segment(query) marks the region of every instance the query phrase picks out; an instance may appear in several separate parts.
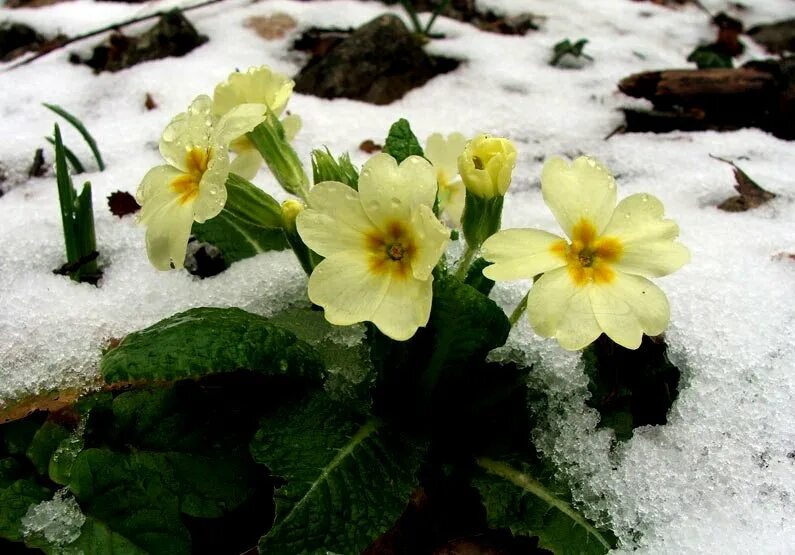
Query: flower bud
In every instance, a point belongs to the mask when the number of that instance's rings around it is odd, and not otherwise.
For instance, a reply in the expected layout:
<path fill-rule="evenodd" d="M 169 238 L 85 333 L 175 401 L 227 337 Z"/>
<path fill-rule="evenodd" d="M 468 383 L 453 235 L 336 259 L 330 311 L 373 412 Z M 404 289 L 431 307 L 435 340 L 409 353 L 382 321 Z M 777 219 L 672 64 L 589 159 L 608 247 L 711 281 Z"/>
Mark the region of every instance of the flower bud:
<path fill-rule="evenodd" d="M 469 193 L 486 199 L 504 195 L 510 184 L 517 153 L 513 144 L 510 140 L 481 134 L 468 143 L 458 161 L 459 172 Z"/>
<path fill-rule="evenodd" d="M 299 213 L 303 211 L 306 208 L 302 202 L 295 199 L 288 199 L 282 203 L 281 208 L 282 220 L 284 229 L 293 232 L 296 230 L 296 226 L 295 221 Z"/>
<path fill-rule="evenodd" d="M 290 144 L 281 122 L 273 113 L 269 112 L 266 120 L 260 124 L 252 131 L 247 134 L 248 138 L 262 156 L 274 176 L 285 191 L 305 198 L 308 190 L 308 179 L 297 154 Z"/>

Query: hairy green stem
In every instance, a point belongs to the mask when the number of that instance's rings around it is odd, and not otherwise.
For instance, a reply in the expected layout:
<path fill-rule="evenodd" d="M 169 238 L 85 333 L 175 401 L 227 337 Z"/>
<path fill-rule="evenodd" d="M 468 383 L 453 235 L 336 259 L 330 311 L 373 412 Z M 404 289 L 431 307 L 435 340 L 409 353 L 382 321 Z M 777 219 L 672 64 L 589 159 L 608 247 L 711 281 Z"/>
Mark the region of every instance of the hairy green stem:
<path fill-rule="evenodd" d="M 467 272 L 478 250 L 469 246 L 468 244 L 459 264 L 456 274 L 456 277 L 462 281 L 466 278 Z"/>
<path fill-rule="evenodd" d="M 527 300 L 529 295 L 529 291 L 528 291 L 514 310 L 509 318 L 510 323 L 512 328 L 515 325 L 525 310 L 527 305 Z"/>

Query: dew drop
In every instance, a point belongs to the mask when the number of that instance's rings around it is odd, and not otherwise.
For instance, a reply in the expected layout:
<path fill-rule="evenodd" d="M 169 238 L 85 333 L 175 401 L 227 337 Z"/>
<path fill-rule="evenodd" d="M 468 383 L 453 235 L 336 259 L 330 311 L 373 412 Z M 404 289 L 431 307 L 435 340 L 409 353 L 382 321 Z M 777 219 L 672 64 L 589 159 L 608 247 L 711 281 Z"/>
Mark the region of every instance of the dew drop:
<path fill-rule="evenodd" d="M 377 201 L 373 200 L 368 203 L 368 209 L 372 211 L 378 211 L 381 207 L 380 203 Z"/>
<path fill-rule="evenodd" d="M 402 205 L 402 201 L 396 197 L 393 197 L 391 200 L 392 207 L 396 209 L 401 207 Z"/>

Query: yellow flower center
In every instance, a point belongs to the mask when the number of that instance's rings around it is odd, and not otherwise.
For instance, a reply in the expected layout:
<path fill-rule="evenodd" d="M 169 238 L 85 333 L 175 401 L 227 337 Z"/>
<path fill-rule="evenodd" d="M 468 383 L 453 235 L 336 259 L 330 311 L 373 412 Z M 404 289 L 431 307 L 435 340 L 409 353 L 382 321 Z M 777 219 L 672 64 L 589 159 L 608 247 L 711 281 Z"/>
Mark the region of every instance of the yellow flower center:
<path fill-rule="evenodd" d="M 573 227 L 571 244 L 562 239 L 550 247 L 553 253 L 562 257 L 566 260 L 568 272 L 576 286 L 584 286 L 590 283 L 601 284 L 611 283 L 615 277 L 615 271 L 611 268 L 612 264 L 620 260 L 623 252 L 623 245 L 617 238 L 613 237 L 598 236 L 595 226 L 587 219 L 583 218 Z"/>
<path fill-rule="evenodd" d="M 179 175 L 170 184 L 172 190 L 179 195 L 179 203 L 183 205 L 193 200 L 198 195 L 200 182 L 207 168 L 209 160 L 212 154 L 212 148 L 203 149 L 194 147 L 186 153 L 186 164 L 187 172 Z"/>
<path fill-rule="evenodd" d="M 372 273 L 379 274 L 389 272 L 395 277 L 403 279 L 411 275 L 411 262 L 416 250 L 416 244 L 412 233 L 401 222 L 393 221 L 387 227 L 385 232 L 378 231 L 367 235 L 366 240 L 369 257 L 369 267 Z"/>

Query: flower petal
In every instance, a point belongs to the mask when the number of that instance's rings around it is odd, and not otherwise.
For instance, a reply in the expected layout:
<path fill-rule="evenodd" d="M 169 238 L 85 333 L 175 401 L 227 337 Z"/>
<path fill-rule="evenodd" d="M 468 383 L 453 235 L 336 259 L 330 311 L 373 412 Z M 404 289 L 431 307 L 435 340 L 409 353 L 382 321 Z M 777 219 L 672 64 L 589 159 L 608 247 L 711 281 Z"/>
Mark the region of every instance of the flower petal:
<path fill-rule="evenodd" d="M 325 309 L 325 316 L 328 321 L 337 325 L 347 325 L 372 319 L 372 316 L 384 299 L 390 284 L 390 273 L 372 273 L 363 250 L 359 253 L 344 252 L 336 254 L 325 259 L 316 267 L 309 278 L 308 295 L 311 301 Z"/>
<path fill-rule="evenodd" d="M 579 157 L 571 164 L 560 158 L 555 157 L 547 161 L 544 166 L 541 179 L 543 198 L 563 230 L 568 236 L 572 238 L 572 229 L 583 217 L 594 225 L 598 235 L 607 225 L 616 206 L 616 188 L 614 179 L 605 166 L 590 157 Z"/>
<path fill-rule="evenodd" d="M 394 340 L 403 341 L 410 339 L 416 332 L 418 328 L 426 325 L 429 319 L 432 302 L 432 289 L 433 277 L 429 276 L 426 280 L 414 279 L 409 276 L 403 279 L 397 278 L 393 276 L 385 296 L 373 314 L 371 319 L 381 332 Z"/>
<path fill-rule="evenodd" d="M 193 221 L 193 212 L 192 203 L 180 204 L 178 195 L 174 195 L 171 201 L 165 202 L 154 208 L 147 218 L 146 241 L 147 254 L 152 265 L 159 270 L 170 270 L 172 263 L 174 268 L 181 268 L 184 263 L 187 245 Z"/>
<path fill-rule="evenodd" d="M 189 169 L 186 162 L 186 155 L 188 151 L 195 147 L 204 149 L 211 145 L 212 127 L 216 120 L 212 115 L 211 110 L 212 101 L 207 95 L 200 95 L 192 102 L 187 111 L 179 114 L 172 119 L 163 132 L 159 146 L 161 155 L 171 165 L 185 172 Z"/>
<path fill-rule="evenodd" d="M 257 150 L 252 148 L 243 150 L 239 152 L 230 164 L 229 172 L 237 175 L 245 179 L 250 180 L 254 178 L 264 162 L 260 154 Z"/>
<path fill-rule="evenodd" d="M 457 180 L 447 184 L 447 198 L 446 203 L 441 207 L 449 223 L 456 227 L 460 227 L 465 203 L 465 196 L 466 190 L 464 184 L 461 180 Z"/>
<path fill-rule="evenodd" d="M 669 304 L 663 291 L 650 281 L 643 277 L 616 272 L 615 278 L 608 284 L 590 287 L 589 292 L 593 311 L 599 325 L 610 338 L 618 344 L 630 349 L 636 349 L 640 346 L 643 333 L 652 336 L 661 334 L 668 325 L 670 314 Z"/>
<path fill-rule="evenodd" d="M 394 158 L 387 154 L 381 153 L 373 156 L 365 163 L 359 177 L 358 187 L 362 206 L 373 223 L 384 232 L 392 222 L 410 222 L 412 209 L 423 204 L 432 209 L 436 198 L 437 188 L 436 173 L 428 161 L 418 156 L 409 156 L 399 166 Z"/>
<path fill-rule="evenodd" d="M 162 204 L 160 203 L 151 204 L 151 200 L 160 195 L 167 194 L 170 198 L 177 194 L 170 189 L 170 183 L 176 178 L 183 174 L 179 170 L 169 165 L 161 165 L 153 168 L 148 171 L 143 178 L 136 192 L 135 196 L 137 203 L 143 207 L 140 215 L 139 213 L 139 220 L 144 220 L 147 212 L 152 210 L 152 206 Z"/>
<path fill-rule="evenodd" d="M 611 220 L 604 231 L 604 235 L 617 237 L 623 246 L 622 256 L 615 265 L 616 269 L 629 273 L 652 277 L 664 276 L 674 272 L 687 262 L 690 257 L 687 247 L 674 241 L 679 235 L 679 227 L 674 221 L 663 219 L 664 211 L 663 205 L 656 197 L 644 193 L 632 195 L 624 199 L 618 204 Z"/>
<path fill-rule="evenodd" d="M 367 234 L 372 234 L 375 228 L 363 209 L 357 192 L 347 185 L 337 182 L 323 182 L 314 186 L 309 194 L 309 207 L 298 215 L 296 221 L 298 233 L 307 246 L 322 256 L 328 257 L 341 252 L 352 250 L 364 252 Z"/>
<path fill-rule="evenodd" d="M 248 103 L 266 104 L 277 115 L 281 114 L 287 104 L 295 83 L 285 75 L 274 71 L 267 66 L 252 67 L 244 72 L 233 72 L 226 81 L 216 86 L 213 99 L 213 110 L 216 115 L 220 116 L 228 112 L 238 105 Z"/>
<path fill-rule="evenodd" d="M 483 269 L 483 274 L 490 279 L 498 281 L 521 279 L 529 279 L 540 274 L 566 265 L 565 250 L 557 252 L 552 247 L 559 244 L 565 249 L 566 244 L 564 240 L 558 236 L 544 231 L 531 229 L 509 229 L 498 232 L 485 241 L 482 248 L 483 257 L 488 261 L 495 263 Z"/>
<path fill-rule="evenodd" d="M 292 141 L 302 128 L 302 120 L 298 114 L 290 114 L 282 119 L 281 123 L 283 127 L 287 141 Z"/>
<path fill-rule="evenodd" d="M 412 212 L 412 224 L 416 245 L 416 251 L 412 258 L 411 265 L 414 278 L 424 281 L 428 279 L 446 248 L 450 237 L 450 230 L 441 223 L 429 207 L 421 205 Z"/>
<path fill-rule="evenodd" d="M 446 139 L 439 133 L 434 133 L 428 137 L 424 152 L 425 156 L 431 163 L 437 171 L 443 171 L 447 180 L 452 180 L 458 173 L 458 158 L 464 150 L 467 140 L 461 133 L 453 133 L 448 135 Z"/>
<path fill-rule="evenodd" d="M 250 103 L 236 106 L 226 113 L 216 124 L 213 130 L 213 141 L 223 145 L 227 145 L 232 141 L 238 138 L 252 130 L 266 119 L 267 115 L 267 105 Z"/>
<path fill-rule="evenodd" d="M 193 208 L 195 221 L 201 223 L 216 216 L 223 208 L 227 200 L 226 182 L 229 172 L 230 164 L 228 154 L 225 148 L 217 147 L 212 149 L 207 168 L 203 174 L 199 187 L 199 193 L 193 204 Z"/>
<path fill-rule="evenodd" d="M 568 268 L 559 268 L 546 273 L 534 283 L 528 295 L 527 304 L 527 312 L 532 328 L 542 337 L 556 337 L 562 347 L 567 350 L 578 350 L 593 342 L 602 332 L 592 310 L 588 291 L 590 287 L 576 287 L 568 274 Z"/>

